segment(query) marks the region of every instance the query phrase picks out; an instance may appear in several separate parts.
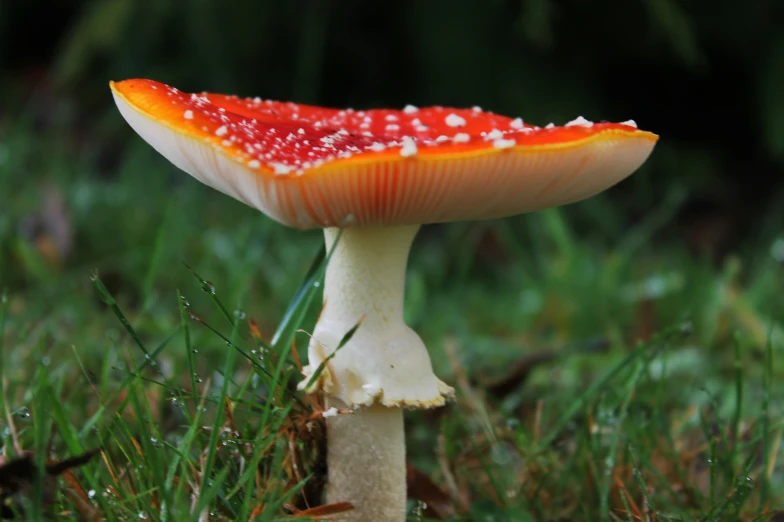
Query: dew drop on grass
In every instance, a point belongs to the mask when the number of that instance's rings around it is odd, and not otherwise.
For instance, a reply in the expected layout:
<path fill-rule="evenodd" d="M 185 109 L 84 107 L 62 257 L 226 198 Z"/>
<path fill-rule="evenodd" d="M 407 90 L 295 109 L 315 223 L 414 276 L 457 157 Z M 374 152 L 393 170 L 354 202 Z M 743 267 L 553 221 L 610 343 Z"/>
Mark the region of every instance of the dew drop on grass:
<path fill-rule="evenodd" d="M 21 418 L 30 418 L 31 415 L 27 407 L 22 407 L 18 409 L 17 409 L 15 413 L 15 415 Z"/>
<path fill-rule="evenodd" d="M 241 320 L 243 320 L 246 318 L 246 314 L 243 310 L 237 309 L 235 311 L 234 309 L 233 315 L 237 318 Z"/>
<path fill-rule="evenodd" d="M 418 500 L 417 501 L 413 509 L 413 514 L 417 521 L 422 521 L 424 516 L 424 512 L 427 508 L 427 504 L 424 501 Z"/>
<path fill-rule="evenodd" d="M 195 373 L 193 375 L 195 382 L 200 383 L 204 382 L 202 381 L 204 380 Z"/>
<path fill-rule="evenodd" d="M 199 353 L 197 349 L 193 349 L 190 351 L 194 354 L 198 354 Z"/>
<path fill-rule="evenodd" d="M 190 303 L 189 302 L 186 298 L 185 296 L 181 296 L 181 298 L 182 304 L 184 308 L 188 308 L 190 307 Z"/>
<path fill-rule="evenodd" d="M 95 496 L 96 492 L 94 489 L 90 489 L 87 494 L 89 498 L 93 498 Z"/>
<path fill-rule="evenodd" d="M 216 294 L 216 290 L 214 285 L 209 281 L 205 280 L 202 280 L 202 285 L 201 287 L 203 291 L 211 294 L 214 295 Z"/>

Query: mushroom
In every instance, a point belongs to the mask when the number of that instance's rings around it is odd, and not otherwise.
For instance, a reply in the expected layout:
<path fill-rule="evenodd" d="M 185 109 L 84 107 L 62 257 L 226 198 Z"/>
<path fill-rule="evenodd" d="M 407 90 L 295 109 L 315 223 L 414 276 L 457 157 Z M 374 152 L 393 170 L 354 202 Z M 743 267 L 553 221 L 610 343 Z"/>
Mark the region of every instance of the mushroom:
<path fill-rule="evenodd" d="M 436 377 L 423 341 L 403 320 L 404 284 L 408 253 L 421 224 L 499 218 L 566 204 L 593 196 L 630 175 L 647 159 L 659 137 L 638 129 L 632 120 L 624 123 L 592 123 L 581 117 L 561 127 L 542 128 L 479 109 L 408 106 L 402 110 L 344 110 L 215 94 L 189 94 L 155 81 L 135 79 L 110 84 L 117 106 L 131 127 L 169 161 L 200 181 L 259 210 L 280 223 L 302 229 L 323 228 L 328 248 L 335 247 L 326 271 L 324 291 L 325 305 L 313 332 L 302 388 L 325 393 L 327 408 L 353 408 L 354 414 L 328 417 L 328 501 L 349 501 L 356 507 L 345 520 L 385 522 L 404 520 L 406 495 L 405 448 L 402 408 L 436 408 L 453 396 L 454 390 Z M 337 353 L 340 342 L 361 320 L 361 325 Z M 337 244 L 339 230 L 349 220 Z"/>

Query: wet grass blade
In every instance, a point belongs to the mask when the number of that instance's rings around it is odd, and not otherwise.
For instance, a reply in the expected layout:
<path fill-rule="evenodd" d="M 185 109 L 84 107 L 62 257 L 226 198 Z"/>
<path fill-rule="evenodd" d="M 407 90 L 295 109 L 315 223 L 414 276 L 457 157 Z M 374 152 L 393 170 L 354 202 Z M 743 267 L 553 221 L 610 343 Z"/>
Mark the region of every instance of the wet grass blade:
<path fill-rule="evenodd" d="M 224 377 L 216 403 L 216 416 L 213 422 L 213 428 L 209 439 L 207 453 L 201 472 L 202 481 L 199 487 L 198 501 L 194 510 L 197 521 L 198 515 L 211 501 L 217 494 L 222 484 L 222 480 L 211 478 L 216 458 L 224 420 L 226 400 L 229 394 L 230 377 L 233 373 L 237 351 L 233 350 L 227 350 L 224 368 Z M 237 334 L 236 323 L 231 334 L 231 343 Z M 229 470 L 228 466 L 218 474 L 225 477 Z"/>
<path fill-rule="evenodd" d="M 257 362 L 253 357 L 240 347 L 233 341 L 225 336 L 216 329 L 191 312 L 186 310 L 186 314 L 192 319 L 203 325 L 223 340 L 227 346 L 232 348 L 250 362 L 254 369 L 265 375 L 271 379 L 273 384 L 277 386 L 281 384 L 277 378 L 268 370 Z M 284 388 L 290 396 L 304 407 L 305 406 L 301 399 L 285 387 Z M 235 324 L 234 328 L 237 329 L 238 324 Z"/>
<path fill-rule="evenodd" d="M 107 304 L 117 318 L 134 341 L 137 346 L 143 353 L 146 359 L 150 361 L 152 365 L 157 371 L 165 383 L 166 378 L 153 357 L 147 349 L 122 311 L 114 299 L 97 274 L 91 278 L 102 300 L 106 304 Z"/>
<path fill-rule="evenodd" d="M 621 437 L 621 430 L 623 429 L 629 405 L 634 395 L 638 384 L 647 366 L 644 361 L 638 360 L 630 378 L 627 381 L 619 411 L 615 423 L 615 430 L 611 441 L 609 445 L 607 457 L 604 463 L 604 472 L 600 490 L 600 512 L 606 521 L 610 511 L 609 501 L 610 493 L 610 487 L 613 473 L 615 466 L 615 461 Z"/>
<path fill-rule="evenodd" d="M 76 455 L 82 454 L 86 451 L 80 440 L 79 434 L 75 426 L 70 422 L 62 400 L 55 392 L 50 383 L 46 381 L 46 386 L 49 397 L 49 405 L 52 418 L 58 429 L 57 433 L 62 438 L 71 454 Z M 80 470 L 92 490 L 101 489 L 101 484 L 93 471 L 91 466 L 84 466 Z M 111 512 L 110 507 L 103 495 L 98 495 L 95 500 L 103 511 L 105 513 Z M 115 519 L 112 515 L 111 520 Z"/>
<path fill-rule="evenodd" d="M 177 332 L 173 332 L 150 353 L 151 357 L 145 358 L 135 372 L 130 372 L 125 377 L 116 390 L 106 399 L 102 399 L 101 404 L 95 413 L 90 417 L 82 428 L 79 434 L 80 439 L 84 439 L 87 434 L 95 425 L 105 413 L 108 406 L 120 393 L 128 387 L 139 372 L 143 371 L 168 344 L 174 337 Z M 78 360 L 83 373 L 86 379 L 90 379 L 87 369 L 82 365 L 81 360 Z M 120 409 L 127 403 L 127 399 L 117 408 Z"/>
<path fill-rule="evenodd" d="M 206 280 L 196 273 L 194 269 L 184 262 L 183 261 L 184 266 L 190 271 L 200 284 L 201 289 L 210 296 L 210 298 L 218 308 L 231 326 L 235 325 L 234 319 L 227 309 L 223 304 L 218 297 L 214 286 L 211 282 Z"/>
<path fill-rule="evenodd" d="M 196 372 L 194 363 L 193 350 L 191 341 L 190 328 L 188 317 L 186 313 L 186 301 L 178 289 L 177 292 L 177 300 L 180 313 L 181 325 L 184 337 L 184 342 L 190 377 L 191 389 L 192 394 L 197 395 L 196 378 Z"/>

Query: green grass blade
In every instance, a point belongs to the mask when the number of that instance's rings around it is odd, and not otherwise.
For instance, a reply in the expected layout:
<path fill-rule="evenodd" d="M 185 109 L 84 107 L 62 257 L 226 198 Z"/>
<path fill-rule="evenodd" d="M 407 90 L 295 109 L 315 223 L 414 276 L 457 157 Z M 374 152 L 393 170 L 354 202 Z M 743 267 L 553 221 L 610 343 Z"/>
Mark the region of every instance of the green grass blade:
<path fill-rule="evenodd" d="M 360 319 L 341 339 L 336 349 L 321 362 L 307 383 L 305 389 L 308 390 L 311 388 L 312 384 L 316 382 L 328 363 L 337 355 L 338 351 L 342 349 L 352 338 L 362 323 L 362 319 Z"/>
<path fill-rule="evenodd" d="M 190 377 L 191 391 L 194 395 L 197 393 L 196 372 L 194 363 L 193 350 L 191 341 L 190 328 L 188 317 L 186 313 L 186 308 L 190 306 L 182 295 L 178 289 L 177 291 L 177 301 L 180 313 L 181 327 L 183 331 L 184 338 L 184 342 Z"/>
<path fill-rule="evenodd" d="M 627 381 L 619 411 L 615 423 L 616 427 L 608 449 L 608 454 L 603 466 L 605 466 L 600 489 L 600 512 L 606 521 L 610 513 L 609 504 L 610 490 L 612 475 L 615 465 L 615 461 L 621 437 L 621 431 L 623 428 L 629 405 L 635 393 L 635 391 L 646 367 L 645 362 L 638 359 L 631 376 Z"/>
<path fill-rule="evenodd" d="M 114 314 L 134 341 L 137 346 L 143 353 L 145 357 L 159 374 L 165 383 L 166 381 L 165 376 L 155 360 L 147 349 L 122 311 L 114 299 L 97 274 L 91 278 L 103 302 L 108 305 Z"/>

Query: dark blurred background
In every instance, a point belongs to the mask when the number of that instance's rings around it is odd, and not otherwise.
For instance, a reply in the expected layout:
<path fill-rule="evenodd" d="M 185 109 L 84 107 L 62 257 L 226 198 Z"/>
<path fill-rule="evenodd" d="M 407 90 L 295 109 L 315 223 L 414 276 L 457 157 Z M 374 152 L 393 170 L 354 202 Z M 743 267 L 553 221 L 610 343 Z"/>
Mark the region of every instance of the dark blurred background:
<path fill-rule="evenodd" d="M 660 144 L 642 171 L 612 190 L 607 197 L 616 203 L 604 219 L 572 221 L 578 232 L 589 234 L 599 226 L 609 236 L 629 224 L 637 221 L 669 197 L 674 201 L 673 216 L 659 234 L 682 239 L 694 254 L 715 256 L 776 235 L 784 222 L 784 3 L 779 0 L 482 0 L 375 2 L 309 0 L 269 1 L 161 0 L 1 0 L 0 5 L 0 162 L 16 152 L 9 145 L 22 127 L 40 139 L 37 153 L 9 174 L 24 184 L 56 179 L 41 143 L 53 136 L 60 156 L 77 158 L 81 171 L 105 180 L 114 180 L 129 143 L 139 142 L 113 108 L 107 82 L 133 77 L 153 78 L 189 91 L 212 91 L 353 108 L 434 104 L 481 107 L 543 125 L 551 121 L 562 124 L 580 114 L 591 120 L 636 120 L 640 127 L 661 134 Z M 13 196 L 7 189 L 0 197 L 0 212 Z M 171 176 L 171 183 L 187 182 L 182 176 Z M 601 216 L 600 203 L 595 203 L 593 216 Z"/>

